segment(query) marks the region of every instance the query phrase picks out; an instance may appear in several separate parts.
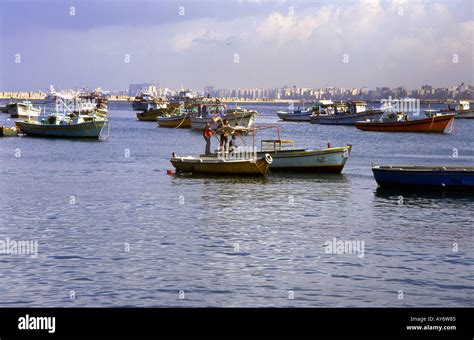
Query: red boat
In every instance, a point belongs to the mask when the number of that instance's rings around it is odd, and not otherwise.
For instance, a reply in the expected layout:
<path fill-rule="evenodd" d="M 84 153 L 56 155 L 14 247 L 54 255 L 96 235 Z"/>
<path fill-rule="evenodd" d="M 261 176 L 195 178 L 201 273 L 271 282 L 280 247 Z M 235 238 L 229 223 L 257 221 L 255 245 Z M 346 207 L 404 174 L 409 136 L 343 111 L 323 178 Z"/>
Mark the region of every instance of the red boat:
<path fill-rule="evenodd" d="M 394 132 L 420 132 L 441 133 L 450 132 L 448 127 L 452 127 L 454 120 L 455 114 L 450 114 L 435 116 L 430 118 L 415 120 L 409 120 L 407 115 L 399 115 L 398 116 L 385 118 L 381 121 L 376 122 L 372 121 L 361 121 L 355 122 L 355 126 L 359 129 L 365 131 Z"/>

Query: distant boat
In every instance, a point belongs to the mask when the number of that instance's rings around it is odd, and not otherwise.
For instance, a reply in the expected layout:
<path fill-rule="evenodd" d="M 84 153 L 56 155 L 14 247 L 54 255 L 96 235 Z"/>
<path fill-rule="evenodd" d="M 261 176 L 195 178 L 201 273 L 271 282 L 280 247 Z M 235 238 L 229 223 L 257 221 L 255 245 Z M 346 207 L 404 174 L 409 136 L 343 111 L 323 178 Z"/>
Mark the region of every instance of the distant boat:
<path fill-rule="evenodd" d="M 422 187 L 440 189 L 449 189 L 449 188 L 474 190 L 474 166 L 428 166 L 406 165 L 396 165 L 390 166 L 374 165 L 372 169 L 375 179 L 380 187 L 407 188 Z"/>
<path fill-rule="evenodd" d="M 447 108 L 439 110 L 428 109 L 424 111 L 426 116 L 430 117 L 451 114 L 456 114 L 455 119 L 474 119 L 474 109 L 470 109 L 470 105 L 469 101 L 460 100 L 462 101 L 457 102 L 453 108 L 451 103 L 449 103 Z"/>
<path fill-rule="evenodd" d="M 407 114 L 397 113 L 391 113 L 384 117 L 383 117 L 381 121 L 359 121 L 355 122 L 355 126 L 359 129 L 365 131 L 394 132 L 416 132 L 439 133 L 449 132 L 447 127 L 452 126 L 455 114 L 450 114 L 439 116 L 434 116 L 430 118 L 414 120 L 409 120 Z"/>
<path fill-rule="evenodd" d="M 183 157 L 173 155 L 171 162 L 178 172 L 215 175 L 246 176 L 265 176 L 268 172 L 269 166 L 272 161 L 271 156 L 260 157 L 238 158 L 207 156 L 191 157 L 193 156 Z"/>
<path fill-rule="evenodd" d="M 155 97 L 152 93 L 144 90 L 139 90 L 136 95 L 134 99 L 132 100 L 132 104 L 133 110 L 140 111 L 145 111 L 154 110 L 160 107 L 163 101 L 163 100 L 160 99 Z"/>
<path fill-rule="evenodd" d="M 151 109 L 147 111 L 139 112 L 136 115 L 138 120 L 143 121 L 154 121 L 156 122 L 158 117 L 173 113 L 174 108 L 169 107 L 167 104 L 161 104 L 158 108 L 154 109 Z"/>
<path fill-rule="evenodd" d="M 319 124 L 326 125 L 354 125 L 356 121 L 364 120 L 369 119 L 377 120 L 381 118 L 383 114 L 383 110 L 373 109 L 371 108 L 367 109 L 367 104 L 363 101 L 355 100 L 346 102 L 342 105 L 336 106 L 333 114 L 321 116 L 319 120 Z"/>
<path fill-rule="evenodd" d="M 319 100 L 319 101 L 313 108 L 313 113 L 311 116 L 310 120 L 311 124 L 319 124 L 322 118 L 327 117 L 328 117 L 335 114 L 335 108 L 338 106 L 344 106 L 344 104 L 342 103 L 336 103 L 331 100 Z"/>
<path fill-rule="evenodd" d="M 24 118 L 32 116 L 37 116 L 39 115 L 41 111 L 39 108 L 35 108 L 31 102 L 29 101 L 21 101 L 23 102 L 9 104 L 7 105 L 8 109 L 8 112 L 12 118 L 20 118 L 18 117 Z"/>
<path fill-rule="evenodd" d="M 203 130 L 208 123 L 212 129 L 216 129 L 224 120 L 228 120 L 229 126 L 233 127 L 237 126 L 244 127 L 251 127 L 258 113 L 258 111 L 239 108 L 227 109 L 226 105 L 218 103 L 211 103 L 203 102 L 192 105 L 190 109 L 195 113 L 190 117 L 191 124 L 191 128 L 197 130 Z"/>
<path fill-rule="evenodd" d="M 77 138 L 100 138 L 101 133 L 108 121 L 105 117 L 85 115 L 71 115 L 73 114 L 64 116 L 57 115 L 43 116 L 39 116 L 34 119 L 30 119 L 15 122 L 17 128 L 23 133 L 27 135 L 50 137 Z"/>
<path fill-rule="evenodd" d="M 313 111 L 308 109 L 298 109 L 291 112 L 282 111 L 278 111 L 277 114 L 280 119 L 284 121 L 303 122 L 310 122 Z"/>

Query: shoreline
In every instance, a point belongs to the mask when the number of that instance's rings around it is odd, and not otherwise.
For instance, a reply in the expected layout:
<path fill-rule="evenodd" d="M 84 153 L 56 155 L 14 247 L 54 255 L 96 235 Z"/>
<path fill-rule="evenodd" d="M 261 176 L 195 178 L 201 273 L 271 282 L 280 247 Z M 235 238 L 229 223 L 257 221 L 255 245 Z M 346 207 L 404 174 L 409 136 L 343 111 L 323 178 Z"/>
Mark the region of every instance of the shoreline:
<path fill-rule="evenodd" d="M 265 98 L 258 99 L 236 98 L 217 98 L 223 103 L 230 104 L 234 103 L 243 104 L 277 104 L 300 103 L 305 103 L 309 104 L 318 102 L 321 99 L 263 99 Z M 0 92 L 0 100 L 22 100 L 41 101 L 45 99 L 48 94 L 44 92 Z M 420 104 L 446 104 L 454 100 L 449 98 L 445 98 L 443 99 L 420 99 Z M 113 95 L 106 98 L 111 102 L 124 102 L 131 101 L 135 98 L 131 96 L 123 96 Z M 329 98 L 329 100 L 338 101 L 343 100 L 362 100 L 368 103 L 380 103 L 382 99 L 360 99 L 356 98 L 342 99 L 333 99 Z M 470 102 L 474 104 L 474 100 L 470 99 L 457 99 L 453 101 L 466 100 Z"/>

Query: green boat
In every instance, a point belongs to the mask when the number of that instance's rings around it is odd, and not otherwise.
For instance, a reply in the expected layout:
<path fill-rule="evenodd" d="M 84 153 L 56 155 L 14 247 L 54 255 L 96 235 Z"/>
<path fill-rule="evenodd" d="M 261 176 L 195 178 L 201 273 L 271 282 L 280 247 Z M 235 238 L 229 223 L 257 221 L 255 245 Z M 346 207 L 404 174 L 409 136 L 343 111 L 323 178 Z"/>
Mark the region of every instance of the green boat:
<path fill-rule="evenodd" d="M 25 120 L 15 122 L 17 128 L 24 134 L 34 136 L 72 138 L 107 138 L 109 129 L 108 118 L 96 115 L 79 115 L 71 114 L 69 115 L 60 115 L 40 116 Z M 106 128 L 106 136 L 101 136 L 102 131 Z"/>

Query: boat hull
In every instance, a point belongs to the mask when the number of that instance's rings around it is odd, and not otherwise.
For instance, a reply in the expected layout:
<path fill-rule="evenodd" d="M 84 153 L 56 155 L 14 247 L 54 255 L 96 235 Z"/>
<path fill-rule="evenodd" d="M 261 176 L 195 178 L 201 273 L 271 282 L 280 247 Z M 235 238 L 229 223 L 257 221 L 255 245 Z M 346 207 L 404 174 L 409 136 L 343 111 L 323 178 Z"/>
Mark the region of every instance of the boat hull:
<path fill-rule="evenodd" d="M 474 110 L 467 110 L 465 111 L 457 111 L 456 117 L 454 118 L 459 119 L 474 119 Z"/>
<path fill-rule="evenodd" d="M 349 156 L 352 147 L 349 145 L 344 147 L 330 148 L 322 150 L 295 150 L 276 152 L 259 152 L 258 155 L 263 155 L 267 153 L 271 155 L 274 161 L 270 164 L 270 170 L 276 172 L 280 171 L 289 172 L 302 172 L 325 173 L 340 173 L 343 169 Z"/>
<path fill-rule="evenodd" d="M 17 128 L 23 133 L 34 136 L 54 137 L 69 138 L 99 138 L 106 121 L 102 120 L 103 121 L 93 121 L 76 124 L 64 125 L 42 124 L 26 122 L 15 122 Z"/>
<path fill-rule="evenodd" d="M 474 190 L 474 167 L 447 167 L 439 166 L 435 167 L 423 166 L 373 166 L 372 170 L 376 181 L 380 187 L 390 187 L 395 188 L 404 187 L 406 188 L 419 187 L 443 189 L 447 188 L 466 189 Z"/>
<path fill-rule="evenodd" d="M 251 127 L 255 119 L 256 114 L 253 112 L 245 112 L 247 113 L 242 113 L 228 114 L 222 117 L 217 121 L 213 120 L 212 117 L 194 117 L 190 118 L 191 128 L 197 130 L 203 130 L 206 126 L 207 122 L 212 129 L 217 129 L 220 124 L 221 124 L 223 120 L 227 119 L 230 127 L 239 126 Z"/>
<path fill-rule="evenodd" d="M 293 113 L 278 111 L 280 112 L 277 112 L 279 118 L 284 121 L 299 122 L 310 122 L 311 118 L 312 112 L 300 113 Z"/>
<path fill-rule="evenodd" d="M 382 111 L 367 111 L 351 115 L 347 114 L 320 116 L 318 123 L 324 125 L 354 125 L 357 121 L 369 119 L 374 120 L 378 120 L 382 117 L 383 113 Z"/>
<path fill-rule="evenodd" d="M 158 117 L 157 120 L 158 124 L 160 127 L 173 128 L 191 128 L 191 121 L 189 116 L 187 115 L 181 115 L 183 116 L 162 117 Z"/>
<path fill-rule="evenodd" d="M 454 120 L 454 115 L 444 115 L 442 116 L 437 116 L 430 118 L 409 121 L 397 122 L 375 122 L 361 121 L 355 122 L 355 126 L 359 129 L 365 131 L 392 132 L 416 132 L 443 133 L 446 129 Z"/>
<path fill-rule="evenodd" d="M 205 174 L 220 175 L 243 176 L 263 176 L 268 173 L 269 165 L 265 158 L 259 158 L 251 160 L 247 159 L 221 159 L 217 157 L 203 157 L 199 158 L 193 157 L 172 157 L 171 162 L 178 172 Z"/>

